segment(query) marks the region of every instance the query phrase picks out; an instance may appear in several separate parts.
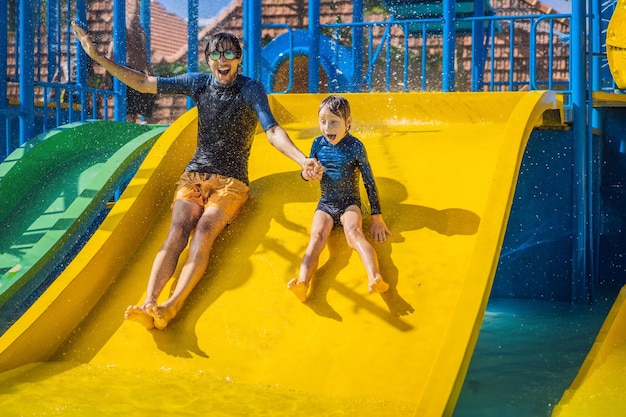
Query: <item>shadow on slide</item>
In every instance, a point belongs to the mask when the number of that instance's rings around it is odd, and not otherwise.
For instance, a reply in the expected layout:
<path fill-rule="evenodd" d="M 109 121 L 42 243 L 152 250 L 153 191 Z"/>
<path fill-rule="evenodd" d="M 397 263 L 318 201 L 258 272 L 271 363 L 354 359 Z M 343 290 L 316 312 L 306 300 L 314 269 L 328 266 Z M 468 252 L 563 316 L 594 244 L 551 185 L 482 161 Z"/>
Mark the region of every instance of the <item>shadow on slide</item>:
<path fill-rule="evenodd" d="M 152 144 L 166 127 L 136 125 L 109 121 L 94 121 L 83 123 L 73 123 L 56 128 L 29 141 L 9 155 L 0 166 L 0 333 L 26 309 L 35 293 L 65 267 L 79 245 L 85 241 L 105 215 L 105 205 L 123 183 L 129 180 Z"/>
<path fill-rule="evenodd" d="M 293 162 L 273 150 L 261 132 L 254 142 L 250 164 L 251 199 L 239 218 L 216 242 L 208 271 L 177 318 L 163 331 L 147 331 L 136 323 L 122 320 L 125 307 L 142 301 L 151 265 L 168 229 L 173 185 L 193 152 L 197 130 L 195 108 L 181 117 L 161 136 L 104 222 L 68 267 L 26 313 L 0 339 L 0 392 L 4 411 L 43 413 L 54 408 L 85 415 L 92 412 L 186 415 L 421 416 L 451 416 L 472 354 L 493 280 L 526 141 L 534 127 L 542 124 L 544 111 L 560 109 L 553 92 L 528 92 L 524 93 L 465 93 L 345 94 L 352 104 L 353 133 L 364 141 L 377 180 L 385 219 L 393 234 L 389 242 L 377 246 L 382 272 L 392 289 L 384 296 L 367 294 L 367 280 L 358 256 L 348 248 L 340 231 L 333 232 L 321 260 L 309 301 L 300 304 L 285 285 L 297 273 L 319 192 L 318 185 L 302 181 Z M 277 119 L 306 154 L 317 131 L 317 108 L 323 95 L 276 95 L 269 98 Z"/>

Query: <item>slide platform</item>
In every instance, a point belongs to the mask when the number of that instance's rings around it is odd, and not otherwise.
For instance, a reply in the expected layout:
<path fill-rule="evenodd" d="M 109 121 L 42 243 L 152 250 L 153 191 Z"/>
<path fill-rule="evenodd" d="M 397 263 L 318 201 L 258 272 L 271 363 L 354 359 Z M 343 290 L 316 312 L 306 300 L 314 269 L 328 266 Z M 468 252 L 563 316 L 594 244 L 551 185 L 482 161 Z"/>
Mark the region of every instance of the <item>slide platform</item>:
<path fill-rule="evenodd" d="M 227 228 L 215 244 L 209 269 L 176 319 L 163 331 L 144 329 L 141 325 L 122 319 L 126 306 L 142 302 L 151 265 L 168 229 L 174 183 L 194 151 L 197 129 L 197 113 L 194 108 L 174 122 L 155 144 L 105 221 L 68 267 L 26 313 L 0 339 L 0 399 L 4 416 L 62 410 L 68 415 L 147 415 L 160 414 L 199 416 L 433 416 L 452 415 L 475 345 L 498 261 L 525 144 L 533 128 L 542 125 L 544 112 L 561 108 L 553 92 L 516 93 L 433 93 L 345 94 L 352 104 L 352 133 L 364 141 L 378 185 L 384 217 L 393 235 L 387 243 L 376 246 L 383 275 L 392 287 L 387 295 L 367 294 L 367 279 L 357 255 L 350 250 L 340 229 L 331 234 L 307 303 L 300 303 L 285 286 L 297 274 L 319 193 L 318 184 L 303 181 L 295 164 L 272 148 L 259 130 L 250 160 L 251 198 L 237 221 Z M 308 153 L 313 138 L 318 135 L 317 110 L 323 95 L 276 95 L 269 98 L 276 117 L 302 151 Z"/>
<path fill-rule="evenodd" d="M 129 180 L 150 147 L 164 130 L 163 126 L 130 124 L 110 121 L 92 121 L 68 124 L 45 133 L 29 141 L 13 152 L 0 165 L 0 264 L 0 334 L 6 329 L 6 323 L 25 310 L 24 304 L 34 291 L 53 275 L 55 270 L 62 270 L 80 240 L 88 236 L 89 230 L 105 210 L 105 205 L 122 183 Z"/>

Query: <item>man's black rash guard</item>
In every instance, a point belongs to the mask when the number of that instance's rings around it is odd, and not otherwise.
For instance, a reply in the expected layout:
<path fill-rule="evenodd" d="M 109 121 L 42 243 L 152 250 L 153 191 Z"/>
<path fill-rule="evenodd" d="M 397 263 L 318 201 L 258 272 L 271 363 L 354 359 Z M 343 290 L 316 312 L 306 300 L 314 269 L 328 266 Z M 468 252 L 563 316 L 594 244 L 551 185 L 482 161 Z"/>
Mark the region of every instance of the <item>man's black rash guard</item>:
<path fill-rule="evenodd" d="M 324 167 L 324 171 L 321 181 L 321 201 L 344 209 L 353 202 L 361 203 L 359 187 L 359 173 L 360 171 L 370 204 L 371 215 L 381 214 L 380 204 L 372 170 L 367 158 L 366 150 L 362 142 L 348 133 L 338 144 L 333 145 L 323 136 L 317 137 L 313 142 L 309 158 L 317 158 Z"/>
<path fill-rule="evenodd" d="M 256 127 L 257 119 L 265 131 L 278 124 L 271 113 L 266 93 L 261 83 L 257 81 L 239 74 L 231 84 L 223 86 L 216 82 L 212 73 L 189 73 L 169 78 L 157 78 L 157 92 L 167 94 L 183 94 L 191 97 L 198 104 L 198 142 L 196 152 L 184 171 L 217 174 L 235 178 L 249 185 L 248 172 L 248 160 Z"/>

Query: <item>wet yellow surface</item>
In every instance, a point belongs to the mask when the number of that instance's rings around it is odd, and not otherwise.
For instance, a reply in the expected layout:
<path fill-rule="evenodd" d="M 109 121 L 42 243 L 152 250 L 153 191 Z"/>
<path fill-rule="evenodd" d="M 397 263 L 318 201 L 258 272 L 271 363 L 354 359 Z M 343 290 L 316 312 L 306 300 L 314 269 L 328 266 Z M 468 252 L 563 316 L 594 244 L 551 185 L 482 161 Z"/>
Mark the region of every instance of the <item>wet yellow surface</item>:
<path fill-rule="evenodd" d="M 139 324 L 122 320 L 125 307 L 142 301 L 152 261 L 166 234 L 173 184 L 194 150 L 196 129 L 195 109 L 180 118 L 161 137 L 105 222 L 66 270 L 40 299 L 0 340 L 0 394 L 4 404 L 26 403 L 39 383 L 62 407 L 79 407 L 83 410 L 108 410 L 107 404 L 117 404 L 111 414 L 138 407 L 147 413 L 166 410 L 177 415 L 438 416 L 452 413 L 472 353 L 493 279 L 525 144 L 533 127 L 542 123 L 542 112 L 558 107 L 553 93 L 464 93 L 352 94 L 353 134 L 364 142 L 377 181 L 385 220 L 394 234 L 386 244 L 376 245 L 382 272 L 392 288 L 388 296 L 367 295 L 367 279 L 357 255 L 347 247 L 342 232 L 333 233 L 321 261 L 310 299 L 302 305 L 286 287 L 287 281 L 296 275 L 319 194 L 318 186 L 302 181 L 296 165 L 271 147 L 262 133 L 255 140 L 250 165 L 251 199 L 237 221 L 226 230 L 214 247 L 210 268 L 178 317 L 163 331 L 146 331 Z M 305 154 L 318 133 L 317 108 L 324 95 L 274 95 L 270 101 L 278 120 Z"/>
<path fill-rule="evenodd" d="M 552 415 L 556 417 L 578 417 L 597 416 L 616 417 L 624 415 L 626 407 L 626 286 L 619 294 L 598 335 L 577 376 L 556 407 Z"/>

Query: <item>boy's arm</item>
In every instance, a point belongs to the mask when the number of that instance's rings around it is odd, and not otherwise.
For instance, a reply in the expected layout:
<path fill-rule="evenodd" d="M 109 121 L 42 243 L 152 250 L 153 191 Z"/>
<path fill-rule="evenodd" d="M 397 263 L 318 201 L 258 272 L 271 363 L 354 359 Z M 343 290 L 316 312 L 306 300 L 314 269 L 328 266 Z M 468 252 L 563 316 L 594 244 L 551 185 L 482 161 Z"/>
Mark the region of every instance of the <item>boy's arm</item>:
<path fill-rule="evenodd" d="M 387 241 L 387 236 L 391 236 L 392 234 L 383 219 L 376 185 L 374 177 L 367 155 L 365 148 L 362 144 L 358 155 L 359 167 L 363 181 L 368 197 L 370 204 L 370 208 L 372 213 L 371 218 L 370 234 L 376 243 L 383 243 Z"/>
<path fill-rule="evenodd" d="M 358 166 L 368 198 L 369 199 L 372 216 L 382 213 L 376 185 L 373 172 L 367 156 L 367 152 L 363 144 L 357 140 L 357 146 L 354 147 L 355 151 L 355 156 Z"/>
<path fill-rule="evenodd" d="M 88 34 L 73 21 L 72 26 L 83 48 L 88 56 L 93 59 L 105 68 L 112 75 L 128 86 L 142 93 L 157 93 L 157 82 L 155 77 L 146 75 L 140 72 L 119 64 L 106 57 L 99 54 Z"/>

